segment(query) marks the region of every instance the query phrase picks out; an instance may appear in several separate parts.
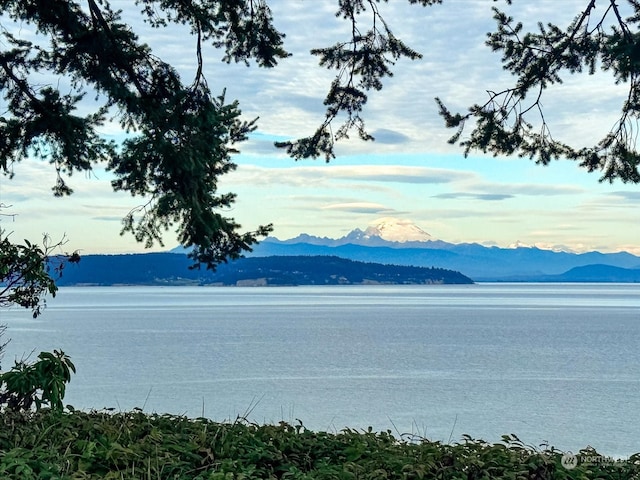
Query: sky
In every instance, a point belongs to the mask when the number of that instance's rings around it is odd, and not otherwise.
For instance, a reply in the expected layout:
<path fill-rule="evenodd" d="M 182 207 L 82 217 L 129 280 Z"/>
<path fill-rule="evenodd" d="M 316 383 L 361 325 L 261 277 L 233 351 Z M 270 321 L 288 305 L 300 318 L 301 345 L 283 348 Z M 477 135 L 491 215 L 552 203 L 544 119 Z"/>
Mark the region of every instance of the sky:
<path fill-rule="evenodd" d="M 384 217 L 417 224 L 434 238 L 454 243 L 472 242 L 507 247 L 519 244 L 575 251 L 627 251 L 640 255 L 640 185 L 599 182 L 599 173 L 588 173 L 566 159 L 542 167 L 527 159 L 485 156 L 473 151 L 466 159 L 461 148 L 446 143 L 453 131 L 445 129 L 433 97 L 439 97 L 455 112 L 487 99 L 487 90 L 497 91 L 514 83 L 502 69 L 499 56 L 484 45 L 486 34 L 493 26 L 491 7 L 497 5 L 524 23 L 525 30 L 534 30 L 538 21 L 567 25 L 587 5 L 587 0 L 541 0 L 534 2 L 515 1 L 512 7 L 486 0 L 446 0 L 442 5 L 423 7 L 400 0 L 380 4 L 381 11 L 395 35 L 424 56 L 419 61 L 399 60 L 381 92 L 372 92 L 362 115 L 376 142 L 353 140 L 337 144 L 337 158 L 326 164 L 325 159 L 294 161 L 272 145 L 274 141 L 310 136 L 323 119 L 323 101 L 334 73 L 318 66 L 309 51 L 348 38 L 351 26 L 335 16 L 337 1 L 270 0 L 276 26 L 287 35 L 284 47 L 293 54 L 272 70 L 221 63 L 222 52 L 210 47 L 204 49 L 205 75 L 214 94 L 226 88 L 227 99 L 238 99 L 245 120 L 258 117 L 258 128 L 234 157 L 238 170 L 221 178 L 218 191 L 238 194 L 234 207 L 221 213 L 237 220 L 246 231 L 272 222 L 275 237 L 286 240 L 302 233 L 339 239 L 355 228 L 363 229 Z M 7 205 L 0 226 L 15 241 L 40 239 L 46 232 L 53 240 L 66 239 L 65 250 L 83 254 L 141 252 L 146 249 L 128 234 L 120 236 L 121 218 L 146 200 L 110 189 L 111 175 L 98 166 L 90 174 L 75 174 L 68 182 L 76 193 L 66 198 L 53 198 L 51 190 L 55 180 L 54 168 L 46 162 L 26 159 L 14 168 L 14 178 L 0 177 L 0 203 Z M 542 104 L 554 138 L 576 145 L 592 145 L 614 126 L 626 94 L 624 85 L 617 85 L 609 74 L 566 76 L 564 84 L 547 89 Z M 178 67 L 185 83 L 190 83 L 195 71 L 195 39 L 178 26 L 156 31 L 144 26 L 132 0 L 111 1 L 156 55 Z M 151 250 L 165 250 L 178 245 L 172 232 L 166 234 L 164 247 L 156 245 Z M 106 125 L 101 133 L 110 138 L 122 138 L 116 125 Z M 29 36 L 32 26 L 20 25 L 21 33 Z M 364 30 L 370 17 L 365 13 L 361 21 Z"/>

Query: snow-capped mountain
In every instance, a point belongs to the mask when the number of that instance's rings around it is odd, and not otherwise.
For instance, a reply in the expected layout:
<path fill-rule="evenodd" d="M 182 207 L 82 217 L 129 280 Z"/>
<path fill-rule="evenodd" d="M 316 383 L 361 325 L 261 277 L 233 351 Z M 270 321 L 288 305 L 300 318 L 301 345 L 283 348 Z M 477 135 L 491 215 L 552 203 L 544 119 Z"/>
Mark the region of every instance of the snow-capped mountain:
<path fill-rule="evenodd" d="M 532 248 L 532 245 L 526 244 L 522 242 L 519 240 L 518 240 L 515 242 L 510 244 L 507 248 L 511 249 L 524 248 Z"/>
<path fill-rule="evenodd" d="M 313 245 L 336 246 L 348 244 L 374 246 L 393 246 L 399 248 L 413 247 L 417 248 L 429 246 L 434 247 L 438 244 L 445 243 L 436 240 L 432 240 L 431 235 L 410 221 L 400 220 L 392 218 L 382 218 L 364 230 L 356 228 L 343 237 L 336 239 L 314 236 L 303 233 L 294 238 L 282 241 L 271 237 L 265 241 L 274 241 L 287 244 L 304 243 Z"/>
<path fill-rule="evenodd" d="M 405 220 L 400 220 L 393 218 L 384 218 L 379 220 L 376 224 L 367 228 L 363 233 L 364 238 L 379 237 L 386 241 L 402 243 L 409 242 L 426 242 L 431 240 L 431 235 L 423 230 L 412 222 Z"/>
<path fill-rule="evenodd" d="M 248 256 L 297 255 L 315 255 L 336 256 L 358 261 L 443 268 L 460 271 L 477 281 L 596 281 L 587 277 L 560 277 L 574 267 L 584 267 L 601 265 L 633 270 L 628 276 L 613 274 L 594 276 L 599 281 L 629 281 L 640 269 L 640 258 L 627 252 L 610 253 L 588 252 L 580 254 L 539 248 L 518 242 L 507 248 L 469 243 L 455 244 L 432 239 L 430 235 L 412 222 L 384 217 L 364 230 L 356 228 L 341 238 L 335 239 L 304 234 L 288 240 L 279 240 L 271 236 L 259 243 Z"/>

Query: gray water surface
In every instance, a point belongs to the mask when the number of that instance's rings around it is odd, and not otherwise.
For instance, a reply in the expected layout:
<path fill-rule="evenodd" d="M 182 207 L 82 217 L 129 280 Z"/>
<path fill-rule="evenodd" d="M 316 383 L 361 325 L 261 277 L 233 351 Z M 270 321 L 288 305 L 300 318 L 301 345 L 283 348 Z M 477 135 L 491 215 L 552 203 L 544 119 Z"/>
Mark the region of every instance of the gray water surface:
<path fill-rule="evenodd" d="M 18 309 L 2 310 L 0 322 L 8 325 L 7 337 L 12 338 L 2 362 L 3 371 L 25 354 L 59 348 L 71 356 L 78 370 L 69 386 L 65 402 L 81 409 L 112 407 L 120 411 L 138 407 L 150 412 L 205 416 L 221 421 L 243 416 L 257 422 L 302 421 L 309 429 L 338 431 L 345 427 L 417 433 L 433 440 L 456 442 L 465 434 L 492 442 L 511 432 L 532 445 L 546 443 L 573 452 L 590 445 L 607 455 L 623 457 L 640 451 L 640 285 L 564 284 L 484 284 L 464 286 L 353 286 L 260 288 L 214 287 L 64 287 L 38 320 Z"/>

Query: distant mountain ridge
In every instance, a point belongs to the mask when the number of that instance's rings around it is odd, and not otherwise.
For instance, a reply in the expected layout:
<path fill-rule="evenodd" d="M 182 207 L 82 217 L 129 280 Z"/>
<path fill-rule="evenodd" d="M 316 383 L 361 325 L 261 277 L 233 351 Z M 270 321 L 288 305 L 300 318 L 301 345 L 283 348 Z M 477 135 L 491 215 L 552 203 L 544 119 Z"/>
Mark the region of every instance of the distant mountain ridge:
<path fill-rule="evenodd" d="M 389 264 L 444 268 L 461 272 L 477 281 L 562 281 L 560 277 L 566 274 L 565 281 L 598 281 L 602 282 L 623 281 L 634 282 L 640 269 L 640 257 L 627 252 L 607 253 L 596 252 L 576 253 L 541 249 L 536 247 L 518 246 L 514 248 L 487 247 L 476 243 L 455 244 L 432 239 L 430 235 L 417 227 L 413 228 L 409 222 L 393 226 L 389 220 L 363 230 L 357 228 L 338 239 L 301 234 L 294 238 L 285 240 L 269 237 L 256 246 L 248 256 L 253 257 L 297 255 L 334 256 L 359 261 Z M 589 275 L 567 274 L 571 270 L 580 267 L 591 267 Z M 599 265 L 608 266 L 631 271 L 624 272 L 592 267 Z M 402 241 L 388 240 L 397 237 Z M 576 280 L 582 278 L 590 280 Z"/>
<path fill-rule="evenodd" d="M 364 231 L 358 228 L 354 229 L 346 235 L 338 239 L 333 239 L 326 237 L 318 237 L 302 233 L 293 239 L 281 241 L 284 243 L 308 243 L 313 245 L 336 246 L 350 244 L 376 246 L 387 246 L 392 245 L 398 247 L 421 247 L 428 243 L 439 244 L 445 242 L 433 241 L 431 235 L 416 225 L 410 222 L 389 218 L 383 218 L 378 221 L 376 225 L 367 227 Z"/>
<path fill-rule="evenodd" d="M 607 265 L 595 264 L 597 265 L 591 265 L 576 267 L 560 275 L 551 277 L 546 281 L 577 282 L 581 282 L 585 283 L 602 281 L 601 279 L 606 278 L 607 281 L 619 283 L 640 283 L 640 268 L 632 269 L 623 268 Z"/>
<path fill-rule="evenodd" d="M 285 244 L 289 244 L 306 243 L 311 245 L 328 246 L 338 246 L 351 244 L 355 245 L 370 246 L 390 246 L 394 248 L 430 248 L 428 247 L 440 248 L 451 244 L 438 240 L 427 239 L 423 240 L 408 240 L 398 241 L 388 240 L 379 235 L 375 235 L 370 229 L 363 230 L 356 228 L 343 237 L 336 239 L 325 237 L 319 237 L 302 233 L 294 238 L 286 240 L 282 240 L 272 237 L 267 238 L 266 241 L 273 241 Z"/>

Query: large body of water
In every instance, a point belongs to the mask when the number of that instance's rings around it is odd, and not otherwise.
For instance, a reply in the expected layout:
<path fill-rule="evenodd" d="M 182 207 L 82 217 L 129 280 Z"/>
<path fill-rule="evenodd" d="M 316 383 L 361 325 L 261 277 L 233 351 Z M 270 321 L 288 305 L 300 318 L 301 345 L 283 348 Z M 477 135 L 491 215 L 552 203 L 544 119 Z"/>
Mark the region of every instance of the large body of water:
<path fill-rule="evenodd" d="M 71 356 L 78 370 L 68 388 L 66 402 L 80 409 L 111 407 L 125 411 L 137 406 L 151 412 L 205 416 L 221 421 L 245 415 L 255 422 L 302 421 L 309 429 L 338 431 L 346 427 L 416 433 L 436 441 L 457 442 L 466 434 L 492 442 L 511 432 L 535 446 L 546 442 L 563 450 L 576 451 L 590 444 L 605 455 L 624 457 L 640 451 L 640 285 L 483 284 L 466 286 L 358 286 L 267 288 L 149 287 L 62 288 L 40 318 L 33 320 L 27 311 L 4 309 L 0 322 L 8 325 L 7 336 L 12 338 L 1 365 L 6 371 L 15 358 L 34 351 L 61 349 Z"/>

